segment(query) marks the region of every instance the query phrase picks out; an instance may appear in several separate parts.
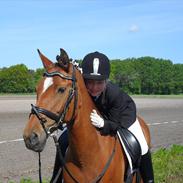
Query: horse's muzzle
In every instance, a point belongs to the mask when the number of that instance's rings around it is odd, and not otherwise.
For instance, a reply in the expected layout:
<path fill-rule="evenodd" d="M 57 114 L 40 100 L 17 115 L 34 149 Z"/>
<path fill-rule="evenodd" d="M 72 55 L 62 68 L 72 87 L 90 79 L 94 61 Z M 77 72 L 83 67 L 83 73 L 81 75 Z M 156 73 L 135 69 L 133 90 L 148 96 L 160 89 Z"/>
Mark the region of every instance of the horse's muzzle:
<path fill-rule="evenodd" d="M 25 136 L 25 135 L 23 136 L 25 144 L 27 148 L 36 152 L 40 152 L 43 151 L 46 141 L 46 140 L 45 136 L 44 139 L 42 136 L 42 138 L 35 133 L 34 132 L 29 136 Z"/>

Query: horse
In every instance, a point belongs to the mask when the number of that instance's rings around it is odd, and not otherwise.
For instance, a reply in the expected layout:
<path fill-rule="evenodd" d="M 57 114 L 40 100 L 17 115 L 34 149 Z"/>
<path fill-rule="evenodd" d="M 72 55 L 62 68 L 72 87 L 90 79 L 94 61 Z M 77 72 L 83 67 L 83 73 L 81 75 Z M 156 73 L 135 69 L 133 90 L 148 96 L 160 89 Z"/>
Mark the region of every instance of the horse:
<path fill-rule="evenodd" d="M 36 152 L 40 152 L 44 149 L 47 139 L 53 131 L 57 130 L 59 126 L 66 124 L 68 132 L 69 144 L 65 158 L 65 165 L 70 173 L 70 174 L 63 168 L 63 175 L 64 183 L 73 183 L 71 182 L 88 183 L 98 182 L 105 183 L 115 183 L 124 182 L 127 165 L 127 159 L 118 138 L 109 135 L 105 136 L 101 135 L 99 131 L 91 123 L 90 118 L 90 114 L 93 109 L 99 112 L 93 102 L 86 88 L 82 74 L 77 66 L 72 63 L 64 49 L 60 49 L 60 56 L 56 63 L 50 60 L 38 50 L 39 55 L 46 71 L 36 88 L 37 97 L 36 102 L 36 106 L 32 105 L 32 110 L 28 121 L 25 127 L 23 134 L 24 141 L 27 148 Z M 150 147 L 150 132 L 148 127 L 142 118 L 138 117 L 139 121 L 148 144 Z M 105 170 L 106 164 L 108 164 L 107 168 Z M 100 176 L 102 171 L 103 173 L 101 177 Z"/>

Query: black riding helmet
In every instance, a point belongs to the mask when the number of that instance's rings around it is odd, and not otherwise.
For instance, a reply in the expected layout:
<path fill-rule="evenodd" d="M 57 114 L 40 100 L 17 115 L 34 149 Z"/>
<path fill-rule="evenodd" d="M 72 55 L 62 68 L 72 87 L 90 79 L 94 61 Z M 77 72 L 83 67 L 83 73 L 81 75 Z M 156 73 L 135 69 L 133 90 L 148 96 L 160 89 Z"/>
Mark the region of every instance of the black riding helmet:
<path fill-rule="evenodd" d="M 110 65 L 109 60 L 107 56 L 99 52 L 94 52 L 86 55 L 83 60 L 81 65 L 84 79 L 99 80 L 104 80 L 109 78 L 110 70 Z"/>

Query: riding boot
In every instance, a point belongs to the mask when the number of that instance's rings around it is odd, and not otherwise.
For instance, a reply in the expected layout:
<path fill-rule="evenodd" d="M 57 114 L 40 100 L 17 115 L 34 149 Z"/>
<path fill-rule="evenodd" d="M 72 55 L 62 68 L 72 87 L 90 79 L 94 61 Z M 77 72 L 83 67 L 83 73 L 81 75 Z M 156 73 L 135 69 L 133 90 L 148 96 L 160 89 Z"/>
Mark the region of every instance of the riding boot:
<path fill-rule="evenodd" d="M 57 183 L 62 182 L 62 168 L 59 156 L 59 154 L 57 151 L 56 155 L 54 167 L 52 177 L 50 181 L 50 183 Z M 56 179 L 57 175 L 58 177 L 56 181 Z"/>
<path fill-rule="evenodd" d="M 58 183 L 62 182 L 62 167 L 63 165 L 61 159 L 60 161 L 60 157 L 58 149 L 57 149 L 56 153 L 55 164 L 54 163 L 54 168 L 52 176 L 50 183 Z M 58 141 L 59 143 L 60 151 L 62 155 L 62 157 L 65 157 L 65 155 L 68 145 L 68 134 L 66 129 L 61 135 Z M 58 179 L 56 177 L 58 176 Z M 55 181 L 56 179 L 58 180 L 56 181 Z"/>
<path fill-rule="evenodd" d="M 148 151 L 145 155 L 144 154 L 141 158 L 140 169 L 141 176 L 143 180 L 144 183 L 154 183 L 154 176 L 152 163 L 151 154 L 149 150 Z"/>

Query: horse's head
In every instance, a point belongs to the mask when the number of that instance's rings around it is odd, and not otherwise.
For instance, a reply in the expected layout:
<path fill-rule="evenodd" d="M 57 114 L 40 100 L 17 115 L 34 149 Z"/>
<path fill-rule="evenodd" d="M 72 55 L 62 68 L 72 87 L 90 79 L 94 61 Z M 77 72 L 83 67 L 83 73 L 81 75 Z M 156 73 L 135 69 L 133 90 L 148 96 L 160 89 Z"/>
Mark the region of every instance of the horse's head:
<path fill-rule="evenodd" d="M 75 67 L 71 64 L 68 56 L 66 52 L 61 48 L 61 55 L 56 57 L 58 62 L 54 63 L 47 58 L 38 50 L 41 59 L 44 67 L 46 71 L 43 77 L 39 82 L 36 88 L 37 98 L 36 105 L 31 104 L 32 108 L 28 122 L 24 130 L 23 135 L 26 147 L 34 151 L 39 152 L 43 150 L 46 143 L 47 138 L 50 134 L 64 123 L 70 122 L 74 119 L 75 115 L 77 96 L 76 88 Z"/>

